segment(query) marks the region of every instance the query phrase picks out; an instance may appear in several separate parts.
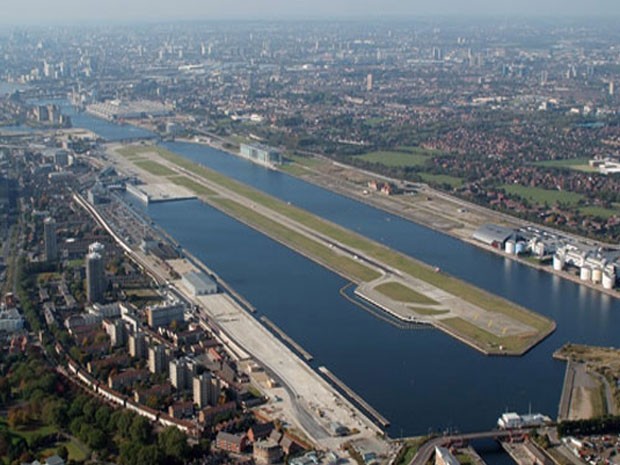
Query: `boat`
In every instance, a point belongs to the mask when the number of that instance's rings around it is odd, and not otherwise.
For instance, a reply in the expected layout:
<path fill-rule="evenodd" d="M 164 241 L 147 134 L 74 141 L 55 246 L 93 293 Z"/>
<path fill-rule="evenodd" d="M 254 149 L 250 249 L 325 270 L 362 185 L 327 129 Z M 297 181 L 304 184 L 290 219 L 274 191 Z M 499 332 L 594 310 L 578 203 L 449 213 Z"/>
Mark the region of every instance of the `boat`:
<path fill-rule="evenodd" d="M 510 429 L 529 428 L 547 425 L 552 422 L 551 418 L 540 413 L 531 413 L 520 415 L 514 412 L 508 412 L 503 414 L 497 421 L 497 424 L 500 429 Z"/>

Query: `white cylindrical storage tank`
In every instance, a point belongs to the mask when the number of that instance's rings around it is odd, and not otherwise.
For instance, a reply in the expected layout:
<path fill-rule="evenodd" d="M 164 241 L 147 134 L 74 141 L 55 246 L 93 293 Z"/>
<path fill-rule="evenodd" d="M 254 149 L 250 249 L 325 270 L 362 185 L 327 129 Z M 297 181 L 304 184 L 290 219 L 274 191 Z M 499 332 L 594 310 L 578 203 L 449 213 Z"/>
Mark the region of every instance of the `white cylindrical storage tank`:
<path fill-rule="evenodd" d="M 522 241 L 518 241 L 520 242 L 517 242 L 515 248 L 515 252 L 517 255 L 524 254 L 526 251 L 526 243 Z"/>
<path fill-rule="evenodd" d="M 603 270 L 600 268 L 594 268 L 592 271 L 592 282 L 597 284 L 602 282 Z"/>
<path fill-rule="evenodd" d="M 615 273 L 604 272 L 602 278 L 602 282 L 603 288 L 611 290 L 612 289 L 614 289 L 615 285 L 616 277 Z"/>
<path fill-rule="evenodd" d="M 509 254 L 514 254 L 515 252 L 516 245 L 514 241 L 512 240 L 508 240 L 505 244 L 505 252 Z"/>
<path fill-rule="evenodd" d="M 556 271 L 560 271 L 563 269 L 564 265 L 564 257 L 561 256 L 557 254 L 555 254 L 553 258 L 553 269 Z"/>
<path fill-rule="evenodd" d="M 592 277 L 592 270 L 591 268 L 587 266 L 583 266 L 580 270 L 580 279 L 583 281 L 590 281 Z"/>
<path fill-rule="evenodd" d="M 545 252 L 545 246 L 543 242 L 538 242 L 534 245 L 533 249 L 534 253 L 539 256 L 541 257 L 544 256 Z"/>

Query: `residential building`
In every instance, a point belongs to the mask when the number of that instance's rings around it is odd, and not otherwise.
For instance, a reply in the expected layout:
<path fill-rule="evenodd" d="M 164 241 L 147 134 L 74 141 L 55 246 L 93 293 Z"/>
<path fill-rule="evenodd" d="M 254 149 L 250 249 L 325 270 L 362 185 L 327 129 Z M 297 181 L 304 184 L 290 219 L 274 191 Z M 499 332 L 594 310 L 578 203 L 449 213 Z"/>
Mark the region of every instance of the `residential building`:
<path fill-rule="evenodd" d="M 221 431 L 216 435 L 216 447 L 221 450 L 229 452 L 237 453 L 241 453 L 246 449 L 247 445 L 247 438 L 244 434 L 242 435 L 233 434 Z"/>
<path fill-rule="evenodd" d="M 169 407 L 168 412 L 171 417 L 179 419 L 193 416 L 194 410 L 194 403 L 191 401 L 181 401 L 175 403 Z"/>
<path fill-rule="evenodd" d="M 44 234 L 45 260 L 49 262 L 52 262 L 58 259 L 57 233 L 56 228 L 56 222 L 53 218 L 49 217 L 44 220 Z"/>
<path fill-rule="evenodd" d="M 148 347 L 148 367 L 150 372 L 156 374 L 163 373 L 168 365 L 167 360 L 166 348 L 162 345 L 156 345 Z"/>
<path fill-rule="evenodd" d="M 147 321 L 150 328 L 157 328 L 163 326 L 167 326 L 174 321 L 180 322 L 184 321 L 184 312 L 185 308 L 183 304 L 172 304 L 169 305 L 147 308 Z"/>
<path fill-rule="evenodd" d="M 145 336 L 143 332 L 138 332 L 129 335 L 129 350 L 130 354 L 133 358 L 144 359 L 147 355 L 147 345 Z"/>
<path fill-rule="evenodd" d="M 283 457 L 283 451 L 279 444 L 270 440 L 262 440 L 254 443 L 253 452 L 253 456 L 254 460 L 257 465 L 269 465 L 281 462 Z"/>
<path fill-rule="evenodd" d="M 209 405 L 216 406 L 221 392 L 219 379 L 218 379 L 209 372 L 205 372 L 200 375 L 194 376 L 193 381 L 193 397 L 194 403 L 203 408 Z"/>
<path fill-rule="evenodd" d="M 95 252 L 91 252 L 86 257 L 86 288 L 88 301 L 92 303 L 97 302 L 102 302 L 103 300 L 106 286 L 104 270 L 104 260 L 102 254 Z"/>

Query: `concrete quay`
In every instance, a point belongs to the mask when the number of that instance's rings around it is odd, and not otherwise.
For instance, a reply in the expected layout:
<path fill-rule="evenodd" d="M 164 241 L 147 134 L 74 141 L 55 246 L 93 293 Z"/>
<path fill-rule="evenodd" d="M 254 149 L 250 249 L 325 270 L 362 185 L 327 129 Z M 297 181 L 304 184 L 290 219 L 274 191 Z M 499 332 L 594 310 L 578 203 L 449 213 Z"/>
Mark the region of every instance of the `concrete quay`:
<path fill-rule="evenodd" d="M 329 370 L 326 367 L 322 366 L 317 369 L 337 386 L 344 391 L 347 395 L 358 403 L 381 424 L 382 427 L 388 427 L 390 424 L 388 420 L 384 417 L 375 409 L 337 377 Z"/>
<path fill-rule="evenodd" d="M 306 361 L 313 361 L 313 356 L 302 347 L 289 336 L 267 317 L 263 315 L 259 319 L 279 336 L 283 340 L 288 344 L 294 348 L 297 352 L 303 356 Z"/>

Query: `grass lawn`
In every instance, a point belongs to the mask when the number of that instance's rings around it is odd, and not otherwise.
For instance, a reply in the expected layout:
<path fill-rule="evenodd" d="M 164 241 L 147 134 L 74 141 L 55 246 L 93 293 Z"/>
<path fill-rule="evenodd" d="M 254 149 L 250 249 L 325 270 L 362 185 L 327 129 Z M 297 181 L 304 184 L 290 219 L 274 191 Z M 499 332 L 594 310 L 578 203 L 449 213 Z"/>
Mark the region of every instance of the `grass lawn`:
<path fill-rule="evenodd" d="M 141 288 L 139 289 L 128 289 L 124 292 L 129 296 L 134 296 L 142 298 L 159 298 L 161 297 L 157 291 L 153 289 L 145 288 Z"/>
<path fill-rule="evenodd" d="M 56 427 L 49 425 L 44 425 L 31 429 L 23 429 L 19 428 L 15 430 L 11 430 L 15 433 L 21 436 L 30 444 L 32 437 L 36 435 L 45 436 L 56 433 L 59 431 Z"/>
<path fill-rule="evenodd" d="M 600 417 L 605 415 L 608 413 L 606 397 L 605 389 L 602 383 L 597 380 L 597 387 L 589 390 L 590 399 L 592 408 L 592 418 Z"/>
<path fill-rule="evenodd" d="M 566 168 L 580 171 L 589 172 L 598 172 L 598 169 L 589 165 L 589 158 L 575 158 L 574 159 L 552 160 L 536 162 L 533 164 L 536 166 L 551 168 Z"/>
<path fill-rule="evenodd" d="M 463 180 L 459 178 L 447 175 L 441 175 L 426 173 L 418 173 L 423 182 L 434 184 L 446 184 L 454 188 L 459 187 L 463 185 Z"/>
<path fill-rule="evenodd" d="M 286 154 L 284 163 L 278 167 L 278 169 L 291 175 L 296 176 L 301 176 L 306 175 L 310 172 L 305 168 L 314 168 L 326 162 L 312 157 L 306 157 L 290 154 Z"/>
<path fill-rule="evenodd" d="M 417 292 L 408 287 L 397 282 L 389 282 L 380 285 L 375 288 L 375 290 L 396 301 L 421 304 L 435 305 L 439 303 Z"/>
<path fill-rule="evenodd" d="M 416 153 L 391 151 L 374 151 L 376 152 L 371 152 L 355 157 L 357 158 L 372 163 L 376 163 L 390 167 L 399 167 L 422 166 L 429 160 L 429 156 Z"/>
<path fill-rule="evenodd" d="M 555 190 L 549 190 L 533 187 L 524 186 L 516 184 L 501 185 L 500 187 L 510 194 L 517 195 L 528 200 L 542 204 L 546 203 L 552 205 L 557 202 L 572 205 L 577 205 L 580 201 L 584 199 L 583 195 L 574 192 Z"/>
<path fill-rule="evenodd" d="M 591 215 L 595 217 L 599 217 L 604 219 L 608 219 L 612 216 L 616 215 L 616 216 L 620 214 L 620 209 L 614 209 L 602 207 L 594 206 L 589 206 L 585 207 L 578 208 L 580 212 L 585 215 Z"/>
<path fill-rule="evenodd" d="M 135 161 L 134 164 L 144 170 L 154 175 L 159 176 L 169 176 L 176 175 L 176 172 L 161 164 L 154 161 L 148 160 L 142 161 Z"/>
<path fill-rule="evenodd" d="M 175 176 L 167 178 L 173 183 L 185 187 L 189 189 L 198 195 L 202 196 L 215 195 L 217 193 L 202 185 L 187 177 L 183 176 Z"/>
<path fill-rule="evenodd" d="M 84 266 L 84 259 L 80 259 L 82 258 L 78 259 L 70 260 L 67 262 L 67 266 L 70 268 L 76 268 Z"/>
<path fill-rule="evenodd" d="M 456 457 L 460 465 L 474 465 L 474 462 L 471 456 L 467 454 L 463 453 L 459 454 L 457 454 Z"/>
<path fill-rule="evenodd" d="M 61 273 L 51 272 L 49 273 L 41 273 L 37 275 L 37 282 L 40 283 L 46 283 L 52 281 L 60 281 L 62 278 Z"/>

